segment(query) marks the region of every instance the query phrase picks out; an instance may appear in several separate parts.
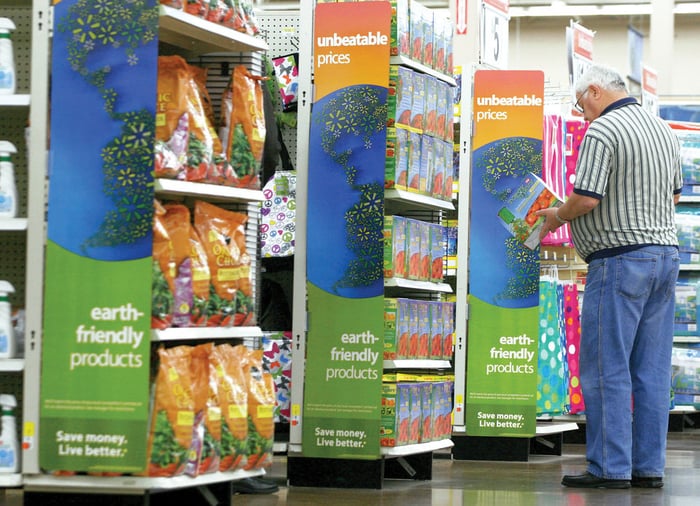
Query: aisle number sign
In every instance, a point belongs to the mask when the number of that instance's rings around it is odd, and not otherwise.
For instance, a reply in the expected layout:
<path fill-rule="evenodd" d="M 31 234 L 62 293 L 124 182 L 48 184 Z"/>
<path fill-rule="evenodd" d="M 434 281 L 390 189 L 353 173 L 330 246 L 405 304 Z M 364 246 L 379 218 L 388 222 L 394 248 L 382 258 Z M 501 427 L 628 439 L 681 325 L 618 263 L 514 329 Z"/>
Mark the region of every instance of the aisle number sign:
<path fill-rule="evenodd" d="M 315 9 L 314 48 L 315 95 L 311 121 L 309 149 L 307 230 L 307 293 L 308 325 L 302 433 L 302 454 L 307 457 L 358 459 L 377 459 L 380 454 L 381 391 L 383 364 L 384 288 L 382 275 L 384 203 L 384 172 L 386 137 L 386 105 L 389 77 L 391 10 L 389 2 L 321 3 Z"/>
<path fill-rule="evenodd" d="M 481 31 L 481 42 L 480 47 L 481 63 L 492 67 L 496 69 L 507 69 L 508 65 L 509 37 L 509 17 L 508 13 L 509 7 L 509 0 L 482 0 Z"/>
<path fill-rule="evenodd" d="M 593 45 L 595 34 L 594 32 L 573 21 L 571 21 L 566 33 L 568 52 L 568 62 L 570 82 L 573 102 L 576 101 L 575 93 L 577 82 L 583 74 L 593 63 Z"/>
<path fill-rule="evenodd" d="M 39 464 L 42 469 L 90 472 L 138 473 L 145 470 L 149 412 L 150 328 L 152 263 L 153 147 L 158 48 L 157 35 L 158 2 L 87 2 L 83 0 L 64 0 L 55 4 L 52 68 L 50 171 L 48 208 L 40 404 Z M 120 15 L 115 17 L 111 4 L 118 6 Z"/>
<path fill-rule="evenodd" d="M 659 112 L 658 91 L 657 83 L 658 77 L 656 71 L 647 65 L 643 65 L 642 72 L 642 90 L 641 103 L 642 107 L 651 113 L 658 116 Z"/>
<path fill-rule="evenodd" d="M 539 264 L 538 251 L 525 243 L 530 199 L 535 200 L 537 181 L 532 175 L 541 173 L 544 75 L 537 71 L 479 70 L 474 75 L 472 178 L 469 267 L 470 277 L 465 424 L 468 436 L 528 437 L 535 433 L 538 351 Z"/>

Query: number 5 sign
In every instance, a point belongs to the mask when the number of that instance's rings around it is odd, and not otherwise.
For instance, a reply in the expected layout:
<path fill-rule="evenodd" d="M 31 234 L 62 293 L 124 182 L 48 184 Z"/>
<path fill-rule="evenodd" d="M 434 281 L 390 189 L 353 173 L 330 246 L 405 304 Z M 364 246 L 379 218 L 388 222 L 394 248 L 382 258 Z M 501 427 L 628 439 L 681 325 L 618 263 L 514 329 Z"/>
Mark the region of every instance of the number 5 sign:
<path fill-rule="evenodd" d="M 508 63 L 508 39 L 509 31 L 508 27 L 509 19 L 508 13 L 509 5 L 509 0 L 482 0 L 481 19 L 481 26 L 480 63 L 492 66 L 497 69 L 506 70 Z"/>

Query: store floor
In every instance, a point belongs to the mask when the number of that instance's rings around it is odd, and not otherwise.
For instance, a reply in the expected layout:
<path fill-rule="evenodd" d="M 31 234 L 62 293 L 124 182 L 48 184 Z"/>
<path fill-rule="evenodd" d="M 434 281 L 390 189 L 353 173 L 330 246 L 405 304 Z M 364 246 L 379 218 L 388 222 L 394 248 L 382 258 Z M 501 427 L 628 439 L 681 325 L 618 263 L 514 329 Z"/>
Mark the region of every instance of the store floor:
<path fill-rule="evenodd" d="M 555 505 L 580 506 L 700 506 L 700 429 L 677 433 L 669 433 L 666 476 L 663 489 L 591 490 L 565 488 L 560 485 L 562 474 L 578 474 L 585 469 L 585 447 L 581 445 L 564 445 L 563 456 L 541 456 L 531 455 L 528 462 L 458 461 L 446 459 L 433 459 L 433 480 L 427 481 L 385 480 L 382 490 L 292 487 L 286 487 L 286 458 L 276 455 L 273 466 L 268 475 L 281 485 L 278 493 L 266 495 L 234 495 L 232 506 L 272 506 L 281 505 L 304 506 L 349 506 L 353 505 L 372 506 L 544 506 Z"/>
<path fill-rule="evenodd" d="M 700 506 L 700 429 L 669 433 L 665 486 L 661 489 L 593 490 L 564 488 L 560 484 L 562 474 L 577 474 L 585 470 L 585 445 L 566 444 L 561 456 L 530 455 L 529 462 L 478 461 L 459 461 L 436 457 L 433 461 L 433 479 L 429 481 L 385 480 L 382 489 L 354 489 L 290 487 L 286 484 L 286 456 L 276 454 L 267 476 L 280 484 L 278 493 L 263 495 L 236 494 L 231 498 L 231 506 L 354 506 L 546 506 L 555 505 L 580 506 Z M 23 506 L 22 489 L 7 489 L 0 492 L 0 506 Z M 183 506 L 201 506 L 184 502 Z"/>

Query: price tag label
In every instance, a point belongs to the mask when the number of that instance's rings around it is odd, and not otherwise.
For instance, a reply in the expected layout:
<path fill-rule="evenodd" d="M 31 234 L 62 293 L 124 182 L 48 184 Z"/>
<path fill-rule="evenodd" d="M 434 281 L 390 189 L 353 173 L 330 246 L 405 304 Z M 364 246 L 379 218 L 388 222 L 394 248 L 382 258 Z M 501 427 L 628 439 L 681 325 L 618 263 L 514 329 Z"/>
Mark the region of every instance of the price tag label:
<path fill-rule="evenodd" d="M 509 22 L 509 18 L 506 4 L 505 11 L 502 8 L 502 2 L 497 2 L 485 0 L 482 4 L 481 27 L 481 42 L 480 47 L 481 63 L 503 70 L 507 69 L 508 61 L 509 30 L 508 26 Z"/>

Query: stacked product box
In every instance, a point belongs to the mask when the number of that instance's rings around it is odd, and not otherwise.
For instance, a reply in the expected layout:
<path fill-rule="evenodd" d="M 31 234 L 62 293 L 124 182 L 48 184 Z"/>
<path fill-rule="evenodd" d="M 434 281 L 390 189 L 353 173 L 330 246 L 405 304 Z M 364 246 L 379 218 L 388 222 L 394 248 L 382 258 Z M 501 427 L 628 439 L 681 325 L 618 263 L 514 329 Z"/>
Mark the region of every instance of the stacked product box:
<path fill-rule="evenodd" d="M 385 279 L 398 278 L 432 282 L 441 282 L 444 278 L 444 269 L 447 235 L 445 226 L 396 215 L 389 215 L 384 218 L 384 246 L 383 271 Z"/>
<path fill-rule="evenodd" d="M 432 301 L 403 298 L 384 298 L 384 360 L 426 359 L 437 360 L 452 360 L 452 343 L 454 331 L 454 303 L 447 301 Z"/>
<path fill-rule="evenodd" d="M 416 0 L 410 0 L 409 9 L 409 24 L 411 44 L 411 51 L 410 55 L 413 60 L 420 63 L 423 59 L 424 48 L 426 44 L 424 31 L 423 16 L 423 11 L 428 8 Z"/>
<path fill-rule="evenodd" d="M 383 375 L 381 409 L 380 446 L 389 447 L 428 442 L 447 438 L 451 436 L 452 394 L 453 376 L 443 376 L 421 375 L 404 373 L 395 373 Z"/>
<path fill-rule="evenodd" d="M 384 216 L 384 246 L 383 269 L 385 279 L 396 278 L 407 278 L 407 253 L 406 249 L 407 245 L 407 218 L 393 215 Z"/>
<path fill-rule="evenodd" d="M 406 445 L 409 441 L 410 417 L 410 391 L 408 383 L 399 383 L 394 375 L 385 375 L 383 379 L 382 388 L 380 419 L 380 446 L 387 447 L 392 447 Z"/>
<path fill-rule="evenodd" d="M 422 419 L 420 431 L 420 436 L 419 443 L 434 441 L 433 425 L 432 396 L 432 390 L 433 384 L 429 381 L 423 381 L 419 383 L 421 395 L 421 417 Z"/>
<path fill-rule="evenodd" d="M 679 244 L 679 251 L 682 264 L 695 264 L 700 263 L 700 209 L 696 207 L 683 205 L 676 206 L 676 214 L 675 219 Z"/>
<path fill-rule="evenodd" d="M 420 359 L 427 359 L 429 356 L 429 346 L 431 334 L 431 322 L 430 301 L 424 300 L 414 301 L 417 306 L 418 314 L 418 347 L 416 353 L 415 358 Z"/>
<path fill-rule="evenodd" d="M 404 190 L 408 189 L 409 159 L 410 152 L 409 135 L 409 131 L 400 126 L 394 127 L 387 127 L 387 142 L 385 172 L 385 188 L 395 188 Z"/>
<path fill-rule="evenodd" d="M 682 273 L 679 274 L 675 289 L 674 335 L 683 336 L 690 336 L 697 335 L 698 330 L 697 311 L 697 295 L 700 278 L 696 273 Z"/>
<path fill-rule="evenodd" d="M 410 57 L 411 53 L 410 24 L 409 17 L 410 13 L 409 6 L 409 0 L 390 0 L 392 12 L 391 31 L 391 39 L 390 52 L 391 56 L 401 56 Z"/>
<path fill-rule="evenodd" d="M 407 218 L 407 237 L 406 237 L 408 261 L 407 278 L 411 280 L 420 280 L 421 274 L 420 265 L 422 256 L 421 247 L 421 235 L 422 225 L 424 222 L 418 220 Z"/>
<path fill-rule="evenodd" d="M 429 230 L 430 256 L 431 266 L 430 270 L 429 281 L 436 282 L 442 282 L 444 279 L 444 270 L 446 246 L 446 227 L 442 225 L 428 222 L 427 227 Z"/>
<path fill-rule="evenodd" d="M 407 179 L 408 181 L 408 190 L 418 192 L 420 185 L 421 157 L 421 134 L 412 129 L 409 133 L 409 155 Z"/>
<path fill-rule="evenodd" d="M 402 125 L 406 127 L 411 127 L 411 117 L 413 113 L 414 71 L 407 67 L 396 65 L 391 65 L 389 75 L 389 83 L 387 103 L 387 126 Z"/>
<path fill-rule="evenodd" d="M 430 336 L 429 341 L 430 345 L 429 354 L 429 359 L 443 359 L 443 330 L 444 326 L 443 321 L 443 306 L 444 302 L 440 301 L 429 301 L 430 311 Z"/>
<path fill-rule="evenodd" d="M 442 345 L 442 358 L 445 360 L 452 360 L 453 351 L 455 326 L 455 302 L 444 301 L 441 306 L 442 308 L 442 334 L 443 338 Z"/>
<path fill-rule="evenodd" d="M 420 386 L 420 383 L 410 382 L 412 383 L 407 383 L 409 391 L 410 400 L 409 411 L 409 435 L 408 444 L 415 444 L 419 443 L 421 434 L 420 432 L 422 424 L 422 394 Z"/>

